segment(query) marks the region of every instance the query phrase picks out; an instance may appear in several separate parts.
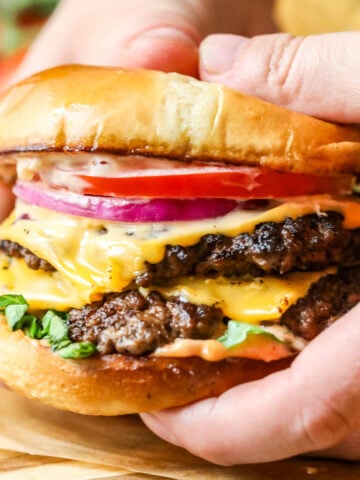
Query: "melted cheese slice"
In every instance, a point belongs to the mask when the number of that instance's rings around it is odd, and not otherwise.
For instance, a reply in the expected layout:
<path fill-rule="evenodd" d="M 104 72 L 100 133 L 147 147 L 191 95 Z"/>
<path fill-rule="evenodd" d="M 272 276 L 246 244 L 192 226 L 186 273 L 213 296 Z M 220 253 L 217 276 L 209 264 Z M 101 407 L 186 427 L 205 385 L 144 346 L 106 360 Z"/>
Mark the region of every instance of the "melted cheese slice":
<path fill-rule="evenodd" d="M 225 316 L 233 320 L 249 323 L 259 323 L 259 321 L 275 321 L 292 305 L 300 298 L 304 297 L 307 293 L 311 284 L 317 282 L 321 277 L 330 273 L 335 273 L 336 269 L 329 269 L 322 272 L 295 272 L 282 277 L 262 277 L 249 280 L 238 281 L 222 278 L 214 279 L 182 278 L 176 286 L 163 288 L 156 287 L 156 290 L 163 294 L 166 298 L 173 296 L 179 297 L 184 300 L 196 304 L 202 304 L 215 306 L 221 309 Z"/>
<path fill-rule="evenodd" d="M 196 243 L 203 235 L 218 233 L 231 236 L 245 232 L 252 232 L 258 223 L 271 221 L 280 222 L 289 217 L 294 218 L 315 212 L 320 215 L 330 210 L 341 212 L 344 216 L 344 228 L 360 228 L 360 202 L 350 199 L 334 198 L 323 194 L 323 196 L 299 197 L 264 210 L 232 212 L 225 216 L 213 219 L 193 222 L 177 222 L 137 224 L 109 222 L 63 214 L 17 201 L 15 210 L 0 228 L 0 238 L 16 242 L 30 250 L 53 265 L 62 277 L 66 279 L 78 292 L 78 296 L 85 302 L 103 293 L 120 291 L 145 269 L 145 262 L 156 263 L 162 259 L 167 245 L 180 245 L 187 246 Z"/>
<path fill-rule="evenodd" d="M 10 259 L 0 252 L 0 295 L 11 294 L 22 294 L 29 304 L 31 310 L 45 310 L 52 308 L 62 311 L 66 311 L 71 307 L 76 308 L 80 308 L 89 301 L 88 296 L 85 292 L 79 292 L 78 288 L 58 272 L 47 272 L 40 270 L 36 271 L 28 268 L 23 259 L 15 258 Z"/>
<path fill-rule="evenodd" d="M 292 273 L 282 278 L 269 277 L 246 281 L 236 282 L 226 279 L 209 280 L 193 279 L 182 279 L 181 283 L 173 287 L 164 288 L 154 287 L 154 290 L 160 291 L 165 297 L 179 296 L 185 301 L 219 307 L 228 318 L 249 323 L 257 323 L 263 320 L 276 321 L 286 309 L 306 294 L 312 283 L 328 273 L 333 273 L 336 269 L 329 269 L 323 272 L 300 272 Z M 9 259 L 5 255 L 0 253 L 0 295 L 7 294 L 22 294 L 28 302 L 31 310 L 45 310 L 51 308 L 65 311 L 70 308 L 80 308 L 85 304 L 97 299 L 91 287 L 81 290 L 59 272 L 48 272 L 29 269 L 23 259 L 13 258 Z M 151 289 L 141 289 L 146 295 Z"/>

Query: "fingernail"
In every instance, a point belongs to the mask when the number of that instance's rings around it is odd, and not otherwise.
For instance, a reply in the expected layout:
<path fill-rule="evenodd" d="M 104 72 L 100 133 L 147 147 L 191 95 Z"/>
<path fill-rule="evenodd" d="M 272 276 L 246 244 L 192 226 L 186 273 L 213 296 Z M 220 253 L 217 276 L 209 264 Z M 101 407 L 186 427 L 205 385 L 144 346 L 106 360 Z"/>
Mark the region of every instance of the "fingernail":
<path fill-rule="evenodd" d="M 134 38 L 130 43 L 132 44 L 142 40 L 151 39 L 177 40 L 190 46 L 197 49 L 197 44 L 194 38 L 182 31 L 173 27 L 162 27 L 150 30 L 149 30 Z"/>
<path fill-rule="evenodd" d="M 202 42 L 200 46 L 200 60 L 201 66 L 208 74 L 217 75 L 225 73 L 231 69 L 236 59 L 239 49 L 249 40 L 248 38 L 236 35 L 225 35 L 220 34 L 216 35 L 211 35 Z"/>

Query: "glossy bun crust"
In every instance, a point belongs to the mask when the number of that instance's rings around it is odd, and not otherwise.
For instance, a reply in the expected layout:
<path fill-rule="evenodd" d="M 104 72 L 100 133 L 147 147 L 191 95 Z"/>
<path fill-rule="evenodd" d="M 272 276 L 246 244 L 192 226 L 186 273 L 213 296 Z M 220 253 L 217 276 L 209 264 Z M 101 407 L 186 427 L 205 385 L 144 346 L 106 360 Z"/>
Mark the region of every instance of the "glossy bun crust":
<path fill-rule="evenodd" d="M 261 165 L 285 171 L 318 173 L 339 172 L 349 173 L 360 172 L 360 129 L 354 126 L 340 126 L 302 115 L 242 94 L 220 85 L 202 82 L 186 76 L 152 71 L 69 65 L 56 68 L 37 74 L 8 90 L 0 101 L 0 153 L 36 151 L 102 151 L 123 154 L 135 153 L 181 159 L 200 159 L 250 165 Z"/>
<path fill-rule="evenodd" d="M 243 382 L 254 380 L 286 367 L 290 364 L 291 358 L 269 363 L 254 360 L 238 359 L 216 362 L 207 362 L 199 358 L 174 359 L 147 357 L 136 359 L 118 355 L 113 355 L 83 360 L 64 360 L 38 341 L 25 336 L 22 331 L 10 332 L 4 317 L 0 314 L 0 380 L 15 391 L 58 408 L 84 414 L 95 415 L 115 415 L 157 410 L 169 407 L 182 405 L 206 397 L 218 395 L 229 388 Z"/>

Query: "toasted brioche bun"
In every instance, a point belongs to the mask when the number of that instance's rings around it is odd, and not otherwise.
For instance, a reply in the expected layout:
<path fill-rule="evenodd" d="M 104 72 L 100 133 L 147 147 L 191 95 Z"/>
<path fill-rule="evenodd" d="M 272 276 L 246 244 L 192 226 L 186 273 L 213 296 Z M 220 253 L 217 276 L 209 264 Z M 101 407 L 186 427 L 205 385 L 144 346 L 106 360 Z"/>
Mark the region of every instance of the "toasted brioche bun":
<path fill-rule="evenodd" d="M 99 151 L 123 154 L 142 154 L 182 159 L 202 159 L 248 165 L 260 165 L 284 171 L 316 173 L 360 173 L 360 129 L 354 126 L 340 126 L 299 114 L 248 96 L 219 85 L 202 82 L 186 76 L 150 71 L 80 66 L 73 65 L 55 68 L 35 75 L 8 90 L 0 102 L 0 153 L 42 151 Z"/>
<path fill-rule="evenodd" d="M 8 328 L 4 315 L 0 315 L 0 380 L 12 389 L 28 397 L 59 408 L 79 413 L 93 415 L 116 415 L 163 409 L 167 407 L 183 405 L 201 398 L 218 395 L 237 384 L 261 378 L 273 372 L 285 368 L 291 363 L 292 357 L 269 363 L 255 360 L 241 359 L 234 359 L 218 362 L 208 362 L 196 357 L 177 359 L 146 357 L 136 359 L 120 355 L 112 355 L 82 360 L 65 360 L 58 356 L 48 347 L 37 340 L 30 339 L 20 330 L 13 332 Z"/>

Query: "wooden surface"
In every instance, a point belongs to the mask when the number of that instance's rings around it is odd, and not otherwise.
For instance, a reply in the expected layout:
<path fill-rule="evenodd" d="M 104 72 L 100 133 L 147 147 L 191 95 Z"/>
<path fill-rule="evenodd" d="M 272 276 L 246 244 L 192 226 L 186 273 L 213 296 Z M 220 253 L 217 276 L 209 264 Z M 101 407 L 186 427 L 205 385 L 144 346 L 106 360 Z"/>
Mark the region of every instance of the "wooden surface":
<path fill-rule="evenodd" d="M 112 418 L 83 416 L 61 411 L 32 402 L 9 391 L 0 389 L 0 480 L 93 480 L 97 479 L 164 480 L 207 480 L 211 479 L 242 480 L 360 480 L 360 464 L 340 461 L 323 460 L 311 458 L 297 458 L 260 465 L 248 465 L 225 468 L 213 465 L 161 440 L 147 430 L 137 416 L 116 417 Z"/>

